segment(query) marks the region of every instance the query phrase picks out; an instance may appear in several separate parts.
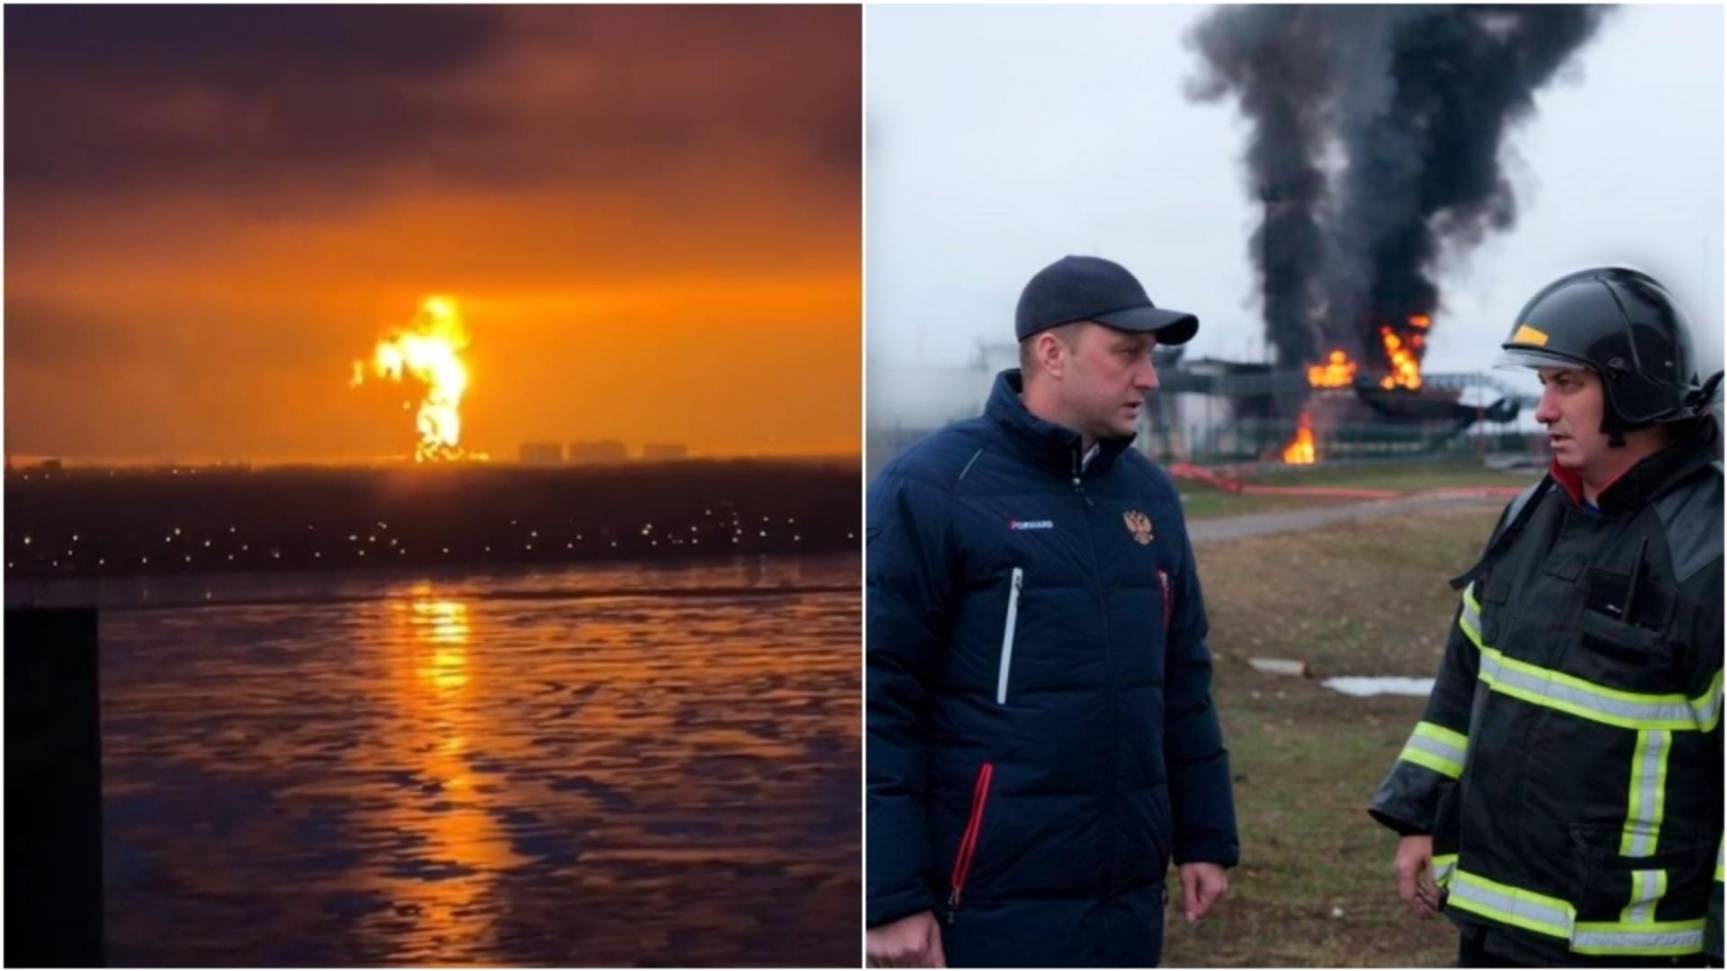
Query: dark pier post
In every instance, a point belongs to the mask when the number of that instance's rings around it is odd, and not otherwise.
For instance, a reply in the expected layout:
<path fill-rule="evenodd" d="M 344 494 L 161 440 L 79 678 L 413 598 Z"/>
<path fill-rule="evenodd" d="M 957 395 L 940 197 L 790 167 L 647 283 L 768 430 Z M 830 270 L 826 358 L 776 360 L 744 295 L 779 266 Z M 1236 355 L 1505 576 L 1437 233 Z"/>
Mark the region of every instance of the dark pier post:
<path fill-rule="evenodd" d="M 4 623 L 5 729 L 5 965 L 12 967 L 100 966 L 104 963 L 101 750 L 98 669 L 98 611 L 94 608 L 6 610 Z"/>

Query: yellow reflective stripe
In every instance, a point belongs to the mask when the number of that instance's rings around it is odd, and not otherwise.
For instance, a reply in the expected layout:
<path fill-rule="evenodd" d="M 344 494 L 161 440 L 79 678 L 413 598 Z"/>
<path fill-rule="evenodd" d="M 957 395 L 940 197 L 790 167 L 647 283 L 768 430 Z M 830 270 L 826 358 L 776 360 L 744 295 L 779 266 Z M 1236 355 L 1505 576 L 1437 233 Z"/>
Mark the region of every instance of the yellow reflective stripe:
<path fill-rule="evenodd" d="M 1406 747 L 1399 755 L 1400 760 L 1419 765 L 1452 779 L 1460 778 L 1463 766 L 1441 756 L 1418 749 Z"/>
<path fill-rule="evenodd" d="M 1707 733 L 1713 730 L 1718 723 L 1722 713 L 1723 691 L 1723 672 L 1719 669 L 1714 675 L 1710 685 L 1701 696 L 1688 700 L 1692 709 L 1700 731 Z"/>
<path fill-rule="evenodd" d="M 1463 734 L 1430 722 L 1420 721 L 1415 728 L 1415 734 L 1443 743 L 1461 751 L 1467 748 L 1467 736 Z"/>
<path fill-rule="evenodd" d="M 1668 956 L 1700 953 L 1703 948 L 1704 920 L 1658 921 L 1576 922 L 1574 906 L 1565 900 L 1504 884 L 1461 869 L 1455 869 L 1448 894 L 1446 905 L 1469 911 L 1507 925 L 1566 940 L 1572 952 L 1595 955 L 1633 955 Z"/>
<path fill-rule="evenodd" d="M 1570 948 L 1573 952 L 1590 955 L 1620 955 L 1675 956 L 1702 953 L 1704 946 L 1704 919 L 1630 924 L 1622 922 L 1577 922 Z"/>
<path fill-rule="evenodd" d="M 1502 923 L 1537 933 L 1570 940 L 1575 911 L 1571 904 L 1563 900 L 1500 883 L 1458 868 L 1454 871 L 1448 897 L 1448 905 L 1476 913 Z"/>
<path fill-rule="evenodd" d="M 1694 699 L 1681 694 L 1645 694 L 1603 686 L 1572 675 L 1510 657 L 1485 643 L 1480 632 L 1480 606 L 1471 584 L 1463 593 L 1464 604 L 1457 621 L 1460 629 L 1481 652 L 1480 679 L 1496 692 L 1593 721 L 1632 730 L 1711 731 L 1719 721 L 1722 708 L 1722 672 L 1716 671 L 1708 690 Z"/>
<path fill-rule="evenodd" d="M 1399 759 L 1419 765 L 1453 779 L 1460 777 L 1466 753 L 1467 739 L 1464 735 L 1429 722 L 1419 722 L 1399 755 Z"/>
<path fill-rule="evenodd" d="M 1671 733 L 1663 731 L 1640 731 L 1633 751 L 1627 813 L 1619 850 L 1621 856 L 1646 857 L 1655 854 L 1664 813 L 1668 757 L 1672 749 Z"/>
<path fill-rule="evenodd" d="M 1621 921 L 1626 924 L 1635 925 L 1653 923 L 1656 905 L 1669 889 L 1666 870 L 1650 870 L 1631 871 L 1632 889 L 1631 900 L 1621 913 Z"/>
<path fill-rule="evenodd" d="M 1445 888 L 1450 882 L 1456 866 L 1458 855 L 1453 853 L 1432 856 L 1430 860 L 1430 873 L 1436 885 L 1441 888 Z"/>
<path fill-rule="evenodd" d="M 1727 839 L 1718 842 L 1718 855 L 1717 866 L 1714 873 L 1714 880 L 1717 882 L 1723 882 L 1723 868 L 1724 862 L 1727 862 Z"/>

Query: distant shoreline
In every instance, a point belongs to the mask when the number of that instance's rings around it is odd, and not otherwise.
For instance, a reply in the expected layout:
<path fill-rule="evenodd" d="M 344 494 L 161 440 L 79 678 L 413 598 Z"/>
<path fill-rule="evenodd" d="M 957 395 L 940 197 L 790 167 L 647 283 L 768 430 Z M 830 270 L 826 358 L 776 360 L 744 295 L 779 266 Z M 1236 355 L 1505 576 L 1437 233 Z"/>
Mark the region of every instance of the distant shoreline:
<path fill-rule="evenodd" d="M 8 476 L 5 490 L 7 579 L 29 580 L 374 569 L 384 564 L 420 570 L 477 570 L 639 560 L 658 563 L 730 555 L 843 552 L 861 549 L 861 475 L 857 464 L 757 460 L 695 461 L 650 465 L 535 467 L 508 465 L 360 467 L 207 468 L 193 472 L 73 468 Z"/>

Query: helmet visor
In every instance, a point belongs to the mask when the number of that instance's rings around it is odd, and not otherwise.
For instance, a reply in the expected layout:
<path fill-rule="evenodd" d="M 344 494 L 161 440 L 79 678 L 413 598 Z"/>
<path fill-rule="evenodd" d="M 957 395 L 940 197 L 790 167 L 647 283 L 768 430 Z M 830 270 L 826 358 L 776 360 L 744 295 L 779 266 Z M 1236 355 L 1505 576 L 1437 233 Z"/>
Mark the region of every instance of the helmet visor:
<path fill-rule="evenodd" d="M 1511 345 L 1505 346 L 1502 352 L 1492 364 L 1497 369 L 1526 368 L 1534 369 L 1555 367 L 1573 369 L 1591 368 L 1584 359 L 1559 352 L 1532 347 Z"/>

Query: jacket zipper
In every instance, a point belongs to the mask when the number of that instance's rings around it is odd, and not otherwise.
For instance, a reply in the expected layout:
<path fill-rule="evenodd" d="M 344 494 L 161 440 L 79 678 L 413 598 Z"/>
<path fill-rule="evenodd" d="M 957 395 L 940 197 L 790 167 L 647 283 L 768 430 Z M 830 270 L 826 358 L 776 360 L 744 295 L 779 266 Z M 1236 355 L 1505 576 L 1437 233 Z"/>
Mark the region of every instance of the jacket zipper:
<path fill-rule="evenodd" d="M 1167 644 L 1172 622 L 1173 600 L 1172 590 L 1169 577 L 1166 571 L 1159 569 L 1157 573 L 1161 589 L 1161 598 L 1163 610 L 1163 630 Z"/>
<path fill-rule="evenodd" d="M 1109 739 L 1109 782 L 1106 800 L 1108 810 L 1107 815 L 1106 860 L 1110 861 L 1101 877 L 1101 894 L 1105 900 L 1113 899 L 1115 847 L 1115 831 L 1118 817 L 1116 779 L 1119 756 L 1115 731 L 1111 731 Z M 1098 555 L 1096 538 L 1090 514 L 1095 505 L 1084 490 L 1083 477 L 1085 464 L 1077 447 L 1073 454 L 1073 469 L 1072 484 L 1075 492 L 1087 508 L 1082 512 L 1090 555 L 1090 564 L 1093 577 L 1101 577 L 1100 559 Z M 1116 715 L 1115 671 L 1110 643 L 1110 627 L 1105 595 L 1101 590 L 1095 591 L 1103 633 L 1103 650 L 1107 680 L 1109 685 L 1109 708 L 1112 722 L 1118 722 Z"/>
<path fill-rule="evenodd" d="M 969 818 L 957 851 L 951 878 L 951 890 L 948 900 L 948 910 L 947 923 L 952 924 L 961 902 L 964 887 L 974 855 L 993 772 L 993 763 L 985 762 L 980 766 L 974 788 Z"/>
<path fill-rule="evenodd" d="M 1001 646 L 996 700 L 998 705 L 1005 705 L 1006 701 L 1015 635 L 1020 592 L 1023 584 L 1023 568 L 1015 567 L 1012 571 L 1008 603 Z"/>

